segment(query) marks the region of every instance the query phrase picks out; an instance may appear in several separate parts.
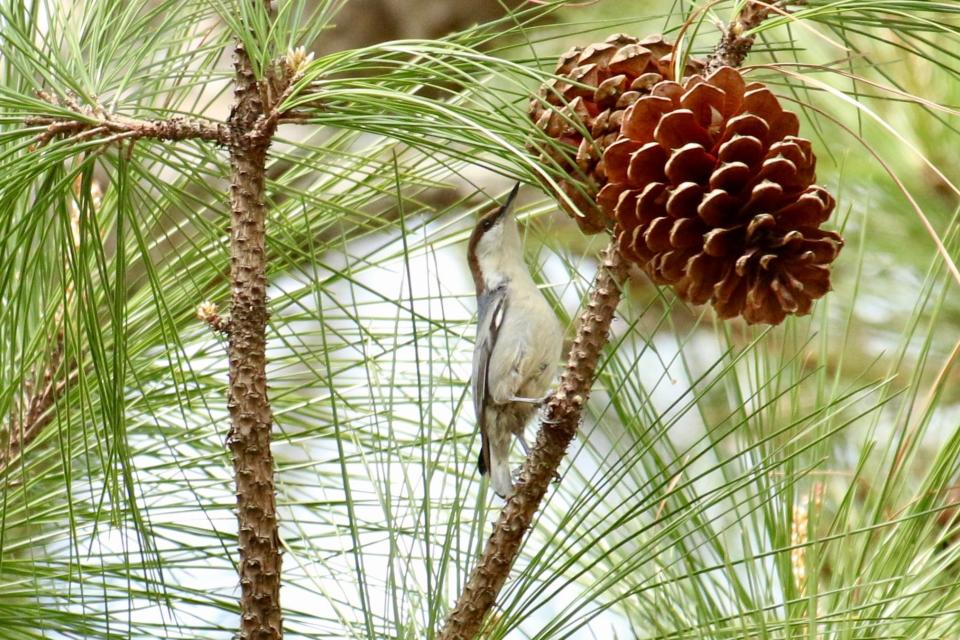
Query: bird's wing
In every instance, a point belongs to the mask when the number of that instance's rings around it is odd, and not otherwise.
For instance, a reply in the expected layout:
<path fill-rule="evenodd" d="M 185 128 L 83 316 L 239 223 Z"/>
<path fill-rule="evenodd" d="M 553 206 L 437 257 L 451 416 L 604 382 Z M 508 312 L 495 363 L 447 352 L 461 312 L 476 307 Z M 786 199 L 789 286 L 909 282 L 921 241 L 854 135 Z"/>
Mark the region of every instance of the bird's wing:
<path fill-rule="evenodd" d="M 485 411 L 489 395 L 489 385 L 488 380 L 490 360 L 506 313 L 507 301 L 505 286 L 500 286 L 483 294 L 478 301 L 478 328 L 473 361 L 472 380 L 472 388 L 475 412 L 481 435 L 482 445 L 478 465 L 482 474 L 489 470 L 489 445 L 486 434 Z"/>

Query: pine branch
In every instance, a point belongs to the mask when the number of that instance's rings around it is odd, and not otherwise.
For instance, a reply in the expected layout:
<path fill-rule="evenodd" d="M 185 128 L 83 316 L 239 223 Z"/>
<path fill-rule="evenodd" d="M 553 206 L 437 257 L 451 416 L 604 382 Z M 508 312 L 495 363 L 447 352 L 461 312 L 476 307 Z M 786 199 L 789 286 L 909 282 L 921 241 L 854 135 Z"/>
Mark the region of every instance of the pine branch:
<path fill-rule="evenodd" d="M 613 239 L 606 251 L 604 260 L 594 282 L 588 304 L 579 317 L 577 336 L 570 350 L 568 362 L 557 392 L 548 402 L 546 416 L 541 422 L 536 442 L 523 466 L 520 478 L 502 511 L 482 555 L 438 635 L 438 640 L 471 640 L 476 637 L 487 614 L 492 608 L 519 553 L 522 541 L 571 441 L 575 435 L 596 374 L 596 366 L 602 350 L 607 342 L 610 325 L 621 296 L 621 285 L 627 275 L 628 269 Z M 745 5 L 726 29 L 720 42 L 708 59 L 707 73 L 722 66 L 740 66 L 753 44 L 753 38 L 744 34 L 760 24 L 771 12 L 778 11 L 781 3 L 769 4 L 753 0 Z"/>
<path fill-rule="evenodd" d="M 265 178 L 267 153 L 276 125 L 263 124 L 268 109 L 244 45 L 238 41 L 234 47 L 235 99 L 230 121 L 231 211 L 230 247 L 232 304 L 229 322 L 229 390 L 228 409 L 232 420 L 227 443 L 233 455 L 237 502 L 241 621 L 238 637 L 243 640 L 279 640 L 282 636 L 282 617 L 280 603 L 281 554 L 274 484 L 274 464 L 271 448 L 272 411 L 267 394 L 266 371 L 266 328 L 268 317 L 266 293 L 265 202 Z"/>
<path fill-rule="evenodd" d="M 148 138 L 159 140 L 176 141 L 188 139 L 201 139 L 225 145 L 231 144 L 230 131 L 228 125 L 200 119 L 176 117 L 168 119 L 140 120 L 104 111 L 100 105 L 81 106 L 70 100 L 68 106 L 76 115 L 52 116 L 27 116 L 22 120 L 26 126 L 41 126 L 46 128 L 36 137 L 32 150 L 42 148 L 58 137 L 66 137 L 75 142 L 93 139 L 105 144 L 125 140 Z M 63 106 L 55 97 L 43 92 L 38 92 L 38 97 L 54 106 Z"/>
<path fill-rule="evenodd" d="M 104 144 L 144 138 L 169 141 L 199 138 L 229 147 L 231 174 L 230 272 L 232 299 L 230 318 L 221 318 L 212 302 L 198 306 L 199 319 L 229 336 L 229 412 L 232 420 L 227 442 L 233 455 L 237 502 L 241 621 L 237 637 L 243 640 L 279 640 L 282 636 L 282 616 L 279 597 L 281 561 L 271 445 L 272 412 L 267 395 L 266 372 L 266 328 L 268 317 L 266 293 L 265 192 L 267 153 L 278 123 L 288 116 L 279 110 L 310 58 L 299 48 L 274 64 L 265 79 L 259 82 L 243 44 L 238 41 L 234 48 L 235 87 L 233 108 L 228 125 L 197 119 L 140 120 L 105 112 L 100 105 L 82 106 L 70 97 L 62 105 L 59 99 L 41 91 L 37 96 L 52 105 L 69 109 L 74 114 L 60 116 L 38 115 L 23 118 L 24 125 L 44 127 L 32 148 L 41 148 L 60 136 L 74 143 L 92 139 Z M 6 456 L 0 459 L 0 470 L 52 420 L 52 407 L 58 391 L 51 381 L 62 359 L 62 330 L 59 344 L 46 366 L 42 391 L 30 397 L 24 423 L 11 424 L 11 441 Z"/>

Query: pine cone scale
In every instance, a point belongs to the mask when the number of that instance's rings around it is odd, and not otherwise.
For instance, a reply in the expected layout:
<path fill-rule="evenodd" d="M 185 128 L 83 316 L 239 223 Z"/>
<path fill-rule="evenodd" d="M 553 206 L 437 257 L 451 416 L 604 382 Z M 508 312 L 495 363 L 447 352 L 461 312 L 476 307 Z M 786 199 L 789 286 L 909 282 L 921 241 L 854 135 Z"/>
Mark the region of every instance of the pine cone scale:
<path fill-rule="evenodd" d="M 745 162 L 736 161 L 722 165 L 711 174 L 708 181 L 708 185 L 711 190 L 719 190 L 729 194 L 732 193 L 740 193 L 748 184 L 753 176 L 753 172 L 749 164 Z"/>
<path fill-rule="evenodd" d="M 684 276 L 677 289 L 684 290 L 684 297 L 695 304 L 705 304 L 713 294 L 715 286 L 724 278 L 724 263 L 702 252 L 696 254 L 686 262 Z"/>
<path fill-rule="evenodd" d="M 753 136 L 737 135 L 719 146 L 717 156 L 719 161 L 725 163 L 742 163 L 745 167 L 753 166 L 762 160 L 764 155 L 764 147 L 761 141 L 757 138 Z"/>
<path fill-rule="evenodd" d="M 671 246 L 677 249 L 688 249 L 699 246 L 701 243 L 704 231 L 703 227 L 695 219 L 689 218 L 681 218 L 675 220 L 671 228 L 669 240 Z"/>
<path fill-rule="evenodd" d="M 662 282 L 667 283 L 677 283 L 684 275 L 684 270 L 689 261 L 695 256 L 695 252 L 687 250 L 674 250 L 665 252 L 655 259 L 656 264 L 656 268 Z"/>
<path fill-rule="evenodd" d="M 649 143 L 630 154 L 626 176 L 628 180 L 637 183 L 658 182 L 666 179 L 665 171 L 668 158 L 666 151 L 661 147 L 653 143 Z"/>
<path fill-rule="evenodd" d="M 767 136 L 771 129 L 767 122 L 761 118 L 753 114 L 746 113 L 737 116 L 729 120 L 722 136 L 718 142 L 722 143 L 736 136 L 749 136 L 754 137 L 762 141 L 767 139 Z"/>
<path fill-rule="evenodd" d="M 683 220 L 691 220 L 693 223 L 693 218 L 684 218 L 685 214 L 693 208 L 694 209 L 699 205 L 703 198 L 704 192 L 702 187 L 695 182 L 685 181 L 680 184 L 670 192 L 666 205 L 667 212 L 671 217 Z M 695 228 L 702 228 L 702 225 L 697 224 Z"/>
<path fill-rule="evenodd" d="M 678 109 L 663 115 L 655 129 L 653 136 L 657 143 L 665 149 L 672 149 L 690 143 L 696 143 L 706 150 L 712 146 L 712 141 L 708 132 L 705 128 L 701 127 L 692 111 L 685 109 Z"/>
<path fill-rule="evenodd" d="M 698 83 L 681 95 L 680 104 L 683 108 L 692 111 L 700 125 L 707 128 L 713 124 L 716 116 L 721 116 L 716 106 L 723 98 L 722 90 L 712 85 L 705 83 Z"/>
<path fill-rule="evenodd" d="M 691 142 L 674 150 L 664 168 L 664 172 L 671 184 L 676 185 L 690 181 L 698 184 L 708 180 L 716 164 L 716 159 L 706 151 L 699 142 Z"/>
<path fill-rule="evenodd" d="M 666 203 L 668 199 L 668 191 L 663 183 L 655 182 L 649 184 L 639 195 L 635 209 L 636 213 L 635 218 L 642 224 L 649 224 L 653 219 L 667 216 Z"/>
<path fill-rule="evenodd" d="M 653 96 L 644 100 L 639 100 L 631 106 L 624 118 L 624 126 L 621 131 L 621 135 L 629 139 L 635 140 L 646 139 L 653 136 L 653 132 L 659 121 L 659 117 L 670 110 L 672 103 L 668 98 L 657 96 Z"/>
<path fill-rule="evenodd" d="M 776 118 L 770 121 L 768 125 L 769 128 L 768 135 L 771 139 L 784 139 L 790 136 L 797 136 L 799 132 L 799 121 L 797 117 L 794 113 L 788 111 L 784 111 Z"/>

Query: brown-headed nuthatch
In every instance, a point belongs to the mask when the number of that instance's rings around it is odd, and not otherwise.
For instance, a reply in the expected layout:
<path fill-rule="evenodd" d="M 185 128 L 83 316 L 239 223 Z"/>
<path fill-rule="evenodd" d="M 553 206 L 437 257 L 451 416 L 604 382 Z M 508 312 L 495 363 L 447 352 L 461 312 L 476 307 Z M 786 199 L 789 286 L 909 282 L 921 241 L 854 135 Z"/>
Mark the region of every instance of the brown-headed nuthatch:
<path fill-rule="evenodd" d="M 473 363 L 472 387 L 475 410 L 481 434 L 481 450 L 478 463 L 480 474 L 489 474 L 492 486 L 499 496 L 506 498 L 513 490 L 509 460 L 512 435 L 518 436 L 525 451 L 527 447 L 523 437 L 525 426 L 540 404 L 554 377 L 562 349 L 563 331 L 552 309 L 535 284 L 524 261 L 520 237 L 512 207 L 519 187 L 518 183 L 502 207 L 482 217 L 471 235 L 468 248 L 468 261 L 475 283 L 478 305 L 478 324 Z"/>

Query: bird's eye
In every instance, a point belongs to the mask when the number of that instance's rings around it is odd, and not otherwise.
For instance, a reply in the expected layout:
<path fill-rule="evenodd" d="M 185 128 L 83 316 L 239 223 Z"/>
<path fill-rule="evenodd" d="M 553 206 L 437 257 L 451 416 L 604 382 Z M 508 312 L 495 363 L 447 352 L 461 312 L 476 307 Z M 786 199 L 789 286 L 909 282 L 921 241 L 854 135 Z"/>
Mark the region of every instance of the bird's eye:
<path fill-rule="evenodd" d="M 484 231 L 488 231 L 493 225 L 493 220 L 489 219 L 488 220 L 484 220 L 482 224 L 482 227 Z"/>

